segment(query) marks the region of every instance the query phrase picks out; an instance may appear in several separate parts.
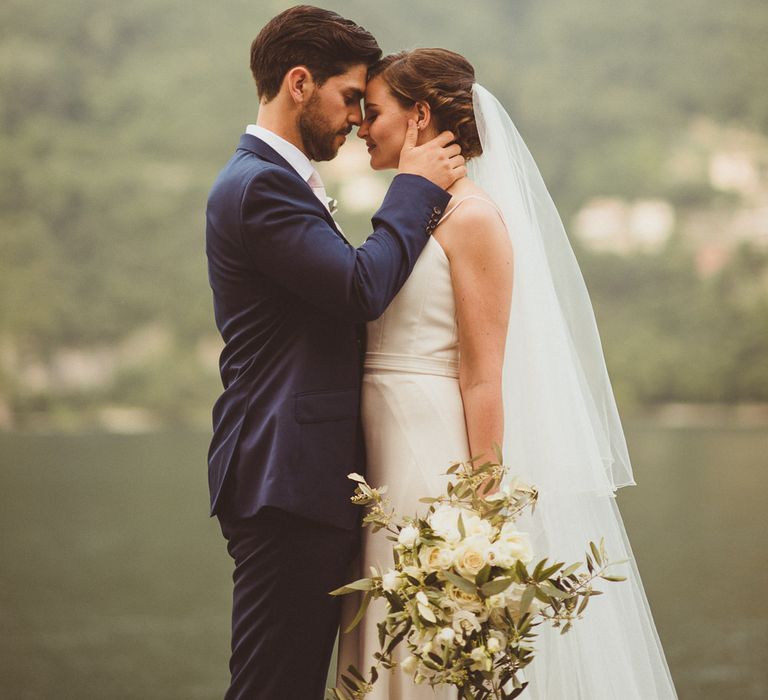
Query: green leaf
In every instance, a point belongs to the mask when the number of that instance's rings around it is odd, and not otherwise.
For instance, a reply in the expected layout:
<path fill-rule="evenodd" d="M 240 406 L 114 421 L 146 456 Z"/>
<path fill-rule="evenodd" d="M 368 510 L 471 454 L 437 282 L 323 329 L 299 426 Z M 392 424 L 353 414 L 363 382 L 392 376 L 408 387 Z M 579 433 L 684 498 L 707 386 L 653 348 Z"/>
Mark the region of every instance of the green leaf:
<path fill-rule="evenodd" d="M 543 570 L 541 573 L 542 578 L 549 578 L 559 570 L 563 566 L 563 562 L 559 562 Z"/>
<path fill-rule="evenodd" d="M 525 565 L 520 559 L 515 562 L 515 571 L 520 581 L 524 582 L 530 578 L 527 569 Z"/>
<path fill-rule="evenodd" d="M 446 579 L 459 588 L 467 593 L 476 594 L 476 587 L 469 581 L 451 571 L 445 571 L 443 573 Z"/>
<path fill-rule="evenodd" d="M 466 533 L 465 526 L 463 520 L 462 514 L 460 512 L 459 514 L 457 526 L 462 539 L 466 538 Z"/>
<path fill-rule="evenodd" d="M 383 648 L 386 634 L 386 623 L 381 622 L 377 626 L 378 630 L 378 634 L 379 648 Z"/>
<path fill-rule="evenodd" d="M 520 612 L 521 616 L 528 612 L 535 595 L 535 587 L 530 585 L 526 587 L 526 588 L 521 598 L 520 607 Z"/>
<path fill-rule="evenodd" d="M 618 575 L 608 575 L 604 574 L 599 577 L 607 581 L 616 582 L 621 582 L 626 581 L 627 577 Z"/>
<path fill-rule="evenodd" d="M 577 610 L 577 615 L 581 615 L 583 613 L 587 606 L 589 601 L 589 597 L 588 595 L 583 597 L 582 601 Z"/>
<path fill-rule="evenodd" d="M 492 568 L 490 564 L 486 564 L 478 573 L 475 578 L 475 582 L 476 586 L 482 586 L 487 583 L 490 578 L 490 574 Z"/>
<path fill-rule="evenodd" d="M 373 581 L 368 578 L 363 578 L 336 589 L 330 592 L 330 595 L 341 595 L 357 591 L 365 591 L 370 590 L 373 586 Z"/>
<path fill-rule="evenodd" d="M 371 591 L 367 591 L 364 596 L 360 606 L 355 617 L 343 632 L 348 633 L 357 626 L 362 619 L 367 609 L 372 598 L 372 594 Z"/>
<path fill-rule="evenodd" d="M 549 581 L 545 581 L 538 584 L 542 591 L 543 590 L 545 594 L 553 598 L 561 600 L 569 597 L 569 594 L 562 591 L 556 587 Z"/>
<path fill-rule="evenodd" d="M 502 592 L 508 588 L 515 580 L 511 577 L 501 577 L 488 582 L 481 586 L 480 590 L 485 597 L 489 597 Z"/>
<path fill-rule="evenodd" d="M 366 481 L 364 477 L 354 472 L 347 475 L 347 478 L 359 483 L 366 483 Z"/>
<path fill-rule="evenodd" d="M 581 568 L 582 564 L 581 562 L 577 562 L 572 564 L 565 569 L 561 574 L 561 575 L 565 577 L 569 576 L 577 571 Z"/>
<path fill-rule="evenodd" d="M 341 673 L 341 678 L 342 682 L 351 690 L 355 692 L 359 690 L 360 686 L 358 682 L 345 674 Z"/>
<path fill-rule="evenodd" d="M 589 544 L 592 553 L 594 557 L 596 563 L 600 566 L 602 565 L 602 558 L 598 549 L 594 542 L 590 541 Z"/>
<path fill-rule="evenodd" d="M 347 672 L 363 683 L 366 683 L 366 679 L 363 676 L 357 669 L 354 665 L 348 665 Z"/>

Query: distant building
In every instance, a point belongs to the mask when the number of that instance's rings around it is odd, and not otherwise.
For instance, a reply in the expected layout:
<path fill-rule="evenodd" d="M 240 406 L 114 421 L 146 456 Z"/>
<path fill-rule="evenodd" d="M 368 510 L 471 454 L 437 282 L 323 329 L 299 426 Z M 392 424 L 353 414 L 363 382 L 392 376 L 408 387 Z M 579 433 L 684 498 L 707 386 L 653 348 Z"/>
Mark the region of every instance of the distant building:
<path fill-rule="evenodd" d="M 709 164 L 709 181 L 712 187 L 719 190 L 738 193 L 745 197 L 749 197 L 758 193 L 761 188 L 761 180 L 759 170 L 754 153 L 742 151 L 718 151 L 712 155 Z"/>
<path fill-rule="evenodd" d="M 692 192 L 698 195 L 688 199 L 682 198 L 676 209 L 671 201 L 660 199 L 630 201 L 618 198 L 599 197 L 587 201 L 574 219 L 574 231 L 586 245 L 594 250 L 628 255 L 639 251 L 652 252 L 661 250 L 675 229 L 693 252 L 699 273 L 703 276 L 715 274 L 727 263 L 736 247 L 744 242 L 768 248 L 768 139 L 759 133 L 722 125 L 708 119 L 701 118 L 693 121 L 671 150 L 664 168 L 664 179 L 670 184 L 670 192 Z"/>
<path fill-rule="evenodd" d="M 577 213 L 574 223 L 576 233 L 585 244 L 597 251 L 627 254 L 640 251 L 645 252 L 659 251 L 665 244 L 675 227 L 675 210 L 669 202 L 659 199 L 638 200 L 632 203 L 619 198 L 597 198 L 591 200 Z"/>

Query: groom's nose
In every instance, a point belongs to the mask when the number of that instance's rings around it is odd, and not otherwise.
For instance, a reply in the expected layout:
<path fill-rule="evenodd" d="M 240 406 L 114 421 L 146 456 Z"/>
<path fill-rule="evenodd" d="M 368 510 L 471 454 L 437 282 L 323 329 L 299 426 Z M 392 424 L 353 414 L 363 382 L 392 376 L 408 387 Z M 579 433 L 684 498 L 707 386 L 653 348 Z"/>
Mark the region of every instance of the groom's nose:
<path fill-rule="evenodd" d="M 359 103 L 353 107 L 352 111 L 348 114 L 348 122 L 352 125 L 356 126 L 360 126 L 362 122 L 362 111 Z"/>

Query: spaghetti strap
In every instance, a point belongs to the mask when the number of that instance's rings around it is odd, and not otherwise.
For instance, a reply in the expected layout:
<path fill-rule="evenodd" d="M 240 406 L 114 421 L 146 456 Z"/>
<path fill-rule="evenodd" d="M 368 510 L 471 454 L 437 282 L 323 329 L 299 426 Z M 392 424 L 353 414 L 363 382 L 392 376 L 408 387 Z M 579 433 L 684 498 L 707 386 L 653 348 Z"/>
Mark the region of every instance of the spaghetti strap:
<path fill-rule="evenodd" d="M 476 199 L 487 203 L 496 211 L 503 221 L 503 216 L 498 206 L 492 201 L 486 197 L 478 195 L 468 195 L 460 199 L 453 204 L 444 214 L 438 223 L 438 226 L 444 222 L 462 203 L 470 199 Z"/>

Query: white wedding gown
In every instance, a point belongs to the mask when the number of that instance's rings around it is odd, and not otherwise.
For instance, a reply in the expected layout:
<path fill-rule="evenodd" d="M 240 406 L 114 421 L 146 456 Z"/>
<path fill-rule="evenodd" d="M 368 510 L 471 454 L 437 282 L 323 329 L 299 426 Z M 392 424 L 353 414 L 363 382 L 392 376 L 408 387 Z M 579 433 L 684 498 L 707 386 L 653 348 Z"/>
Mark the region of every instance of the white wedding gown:
<path fill-rule="evenodd" d="M 392 505 L 399 515 L 413 515 L 428 508 L 417 499 L 443 494 L 448 477 L 444 473 L 450 464 L 470 457 L 458 377 L 459 356 L 458 331 L 449 260 L 439 242 L 432 236 L 403 287 L 379 320 L 369 323 L 362 396 L 362 416 L 367 452 L 367 481 L 373 486 L 387 485 Z M 523 696 L 532 700 L 668 700 L 676 697 L 634 564 L 629 582 L 601 586 L 606 593 L 590 604 L 585 617 L 563 638 L 544 629 L 536 645 L 541 655 L 525 671 L 530 684 Z M 361 623 L 351 633 L 340 633 L 338 670 L 341 674 L 352 663 L 367 676 L 379 648 L 376 621 L 383 616 L 384 600 L 373 601 Z M 381 670 L 369 700 L 455 700 L 459 694 L 453 688 L 416 685 L 403 672 Z M 383 532 L 373 534 L 365 528 L 359 566 L 353 577 L 368 576 L 370 565 L 385 570 L 393 566 L 392 545 Z M 632 558 L 614 498 L 601 497 L 599 507 L 615 513 L 616 532 L 593 534 L 595 540 L 605 534 L 609 553 L 613 559 Z M 550 555 L 573 562 L 582 558 L 585 539 L 577 552 L 546 552 L 546 535 L 535 534 L 546 526 L 534 521 L 528 524 L 543 556 Z M 342 631 L 357 612 L 358 595 L 346 595 L 343 600 Z M 540 509 L 546 523 L 546 493 L 540 493 Z M 609 596 L 615 596 L 614 605 L 603 605 L 605 614 L 599 614 L 599 608 Z M 441 224 L 466 198 L 447 209 Z M 580 658 L 576 678 L 572 667 L 574 654 Z M 635 654 L 639 644 L 645 653 L 631 659 L 627 653 Z M 579 504 L 574 505 L 574 518 L 580 514 Z M 578 532 L 590 529 L 586 523 Z M 571 665 L 561 662 L 566 656 Z M 404 643 L 397 651 L 405 652 Z"/>

